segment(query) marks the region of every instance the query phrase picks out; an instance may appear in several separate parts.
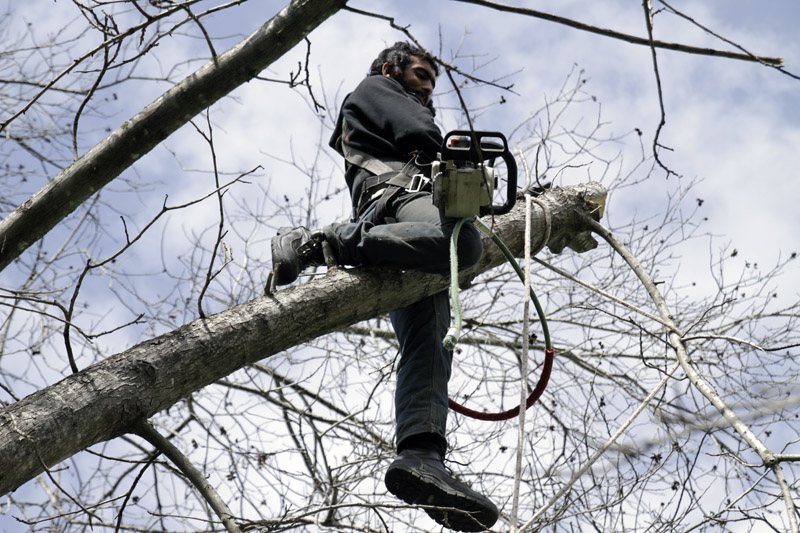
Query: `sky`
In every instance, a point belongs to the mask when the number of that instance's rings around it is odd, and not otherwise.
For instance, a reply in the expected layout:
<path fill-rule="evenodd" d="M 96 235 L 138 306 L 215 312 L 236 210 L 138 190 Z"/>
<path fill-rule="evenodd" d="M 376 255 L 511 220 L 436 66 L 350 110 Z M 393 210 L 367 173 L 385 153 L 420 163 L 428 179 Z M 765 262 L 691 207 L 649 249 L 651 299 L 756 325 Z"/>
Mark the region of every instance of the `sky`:
<path fill-rule="evenodd" d="M 676 186 L 696 181 L 685 200 L 687 213 L 697 208 L 706 221 L 701 231 L 709 236 L 687 242 L 674 266 L 677 278 L 701 280 L 699 290 L 715 290 L 708 272 L 710 256 L 732 256 L 728 264 L 732 276 L 754 262 L 766 268 L 800 249 L 797 170 L 800 166 L 800 81 L 771 68 L 749 62 L 657 50 L 665 119 L 660 135 L 662 161 L 675 175 L 656 168 L 646 186 L 619 189 L 609 197 L 605 224 L 623 225 L 632 217 L 658 219 Z M 586 98 L 563 118 L 580 129 L 599 121 L 598 135 L 612 140 L 597 148 L 615 159 L 609 175 L 595 165 L 568 167 L 555 178 L 560 186 L 591 180 L 609 181 L 616 172 L 634 171 L 643 151 L 648 156 L 661 115 L 650 49 L 548 22 L 449 0 L 378 1 L 352 0 L 348 6 L 390 16 L 429 49 L 466 70 L 479 66 L 476 76 L 514 87 L 509 90 L 494 87 L 465 91 L 473 104 L 485 108 L 476 115 L 476 129 L 520 132 L 518 125 L 580 79 Z M 311 32 L 310 70 L 313 91 L 327 109 L 318 115 L 302 87 L 289 92 L 283 84 L 251 81 L 211 110 L 221 167 L 232 173 L 262 166 L 245 185 L 230 193 L 243 205 L 255 205 L 261 186 L 274 198 L 304 196 L 310 183 L 288 160 L 328 178 L 319 197 L 339 188 L 341 162 L 331 150 L 317 148 L 326 144 L 331 121 L 343 96 L 358 84 L 376 53 L 385 45 L 407 37 L 384 20 L 342 11 Z M 688 14 L 699 23 L 757 55 L 784 57 L 786 70 L 800 76 L 800 42 L 795 35 L 800 6 L 795 0 L 713 0 L 694 2 L 676 0 L 669 5 Z M 167 192 L 175 203 L 208 189 L 210 179 L 182 173 L 181 169 L 208 166 L 208 150 L 198 149 L 198 135 L 185 127 L 137 163 L 136 173 L 154 181 L 153 192 L 141 195 L 143 204 L 159 203 Z M 642 3 L 629 0 L 508 2 L 641 37 L 646 36 Z M 225 11 L 207 29 L 232 46 L 282 8 L 284 1 L 258 0 Z M 29 0 L 12 6 L 18 21 L 35 21 L 38 32 L 56 31 L 76 15 L 71 1 Z M 733 47 L 662 9 L 653 20 L 655 39 L 728 50 Z M 122 95 L 106 122 L 115 128 L 169 87 L 165 84 L 141 84 Z M 207 52 L 201 39 L 162 43 L 159 62 L 148 66 L 156 70 Z M 307 221 L 289 218 L 242 230 L 255 256 L 268 263 L 268 242 L 278 225 Z M 446 79 L 440 77 L 435 98 L 443 131 L 462 125 L 448 109 L 454 99 Z M 261 75 L 284 79 L 306 57 L 305 41 Z M 317 224 L 348 217 L 347 199 L 341 194 L 321 203 Z M 780 281 L 781 298 L 797 299 L 800 285 L 800 263 L 791 263 Z M 196 221 L 183 220 L 184 228 L 204 227 L 215 206 L 190 211 Z M 138 251 L 137 262 L 158 264 L 158 258 Z M 184 75 L 199 67 L 201 62 L 187 62 Z M 100 129 L 86 137 L 98 142 L 105 133 Z M 186 236 L 175 233 L 176 246 Z M 510 141 L 524 141 L 520 133 Z"/>

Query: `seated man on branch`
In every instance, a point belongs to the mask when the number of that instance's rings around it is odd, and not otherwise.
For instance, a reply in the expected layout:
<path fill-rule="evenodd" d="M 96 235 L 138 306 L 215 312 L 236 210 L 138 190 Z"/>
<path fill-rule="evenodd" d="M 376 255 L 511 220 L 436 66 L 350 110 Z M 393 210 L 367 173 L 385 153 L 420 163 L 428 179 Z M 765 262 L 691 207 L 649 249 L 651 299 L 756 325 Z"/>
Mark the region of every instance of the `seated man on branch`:
<path fill-rule="evenodd" d="M 458 219 L 446 216 L 431 202 L 430 165 L 441 148 L 443 137 L 435 122 L 431 97 L 439 70 L 433 57 L 423 50 L 403 41 L 381 51 L 373 62 L 367 77 L 344 100 L 330 144 L 345 157 L 345 177 L 353 201 L 353 219 L 349 223 L 333 223 L 314 233 L 303 227 L 281 228 L 271 242 L 275 284 L 290 284 L 307 267 L 324 265 L 322 243 L 326 240 L 338 265 L 381 266 L 440 274 L 448 274 L 450 238 Z M 451 372 L 452 352 L 442 346 L 450 322 L 450 306 L 447 291 L 443 291 L 389 314 L 400 348 L 395 399 L 397 457 L 388 468 L 384 480 L 389 491 L 407 503 L 421 505 L 436 522 L 458 531 L 481 531 L 494 525 L 499 513 L 492 501 L 455 479 L 442 463 L 447 449 L 448 382 Z M 458 233 L 458 266 L 463 269 L 475 265 L 484 253 L 478 230 L 468 221 Z"/>

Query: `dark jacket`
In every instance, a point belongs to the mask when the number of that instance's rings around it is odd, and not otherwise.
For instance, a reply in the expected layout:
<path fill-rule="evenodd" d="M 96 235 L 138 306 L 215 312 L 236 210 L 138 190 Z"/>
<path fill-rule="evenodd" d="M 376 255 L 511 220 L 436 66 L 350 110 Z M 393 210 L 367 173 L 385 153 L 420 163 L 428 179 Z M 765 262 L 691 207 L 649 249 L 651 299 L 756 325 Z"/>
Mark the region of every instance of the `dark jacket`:
<path fill-rule="evenodd" d="M 441 149 L 442 135 L 435 123 L 433 109 L 422 105 L 415 96 L 394 79 L 380 75 L 373 75 L 366 78 L 345 98 L 337 120 L 337 126 L 330 139 L 329 145 L 341 153 L 339 142 L 343 142 L 354 148 L 385 161 L 392 161 L 399 164 L 398 169 L 412 158 L 414 153 L 423 154 L 427 161 L 432 161 Z M 346 162 L 345 177 L 354 202 L 359 198 L 362 182 L 369 173 Z"/>

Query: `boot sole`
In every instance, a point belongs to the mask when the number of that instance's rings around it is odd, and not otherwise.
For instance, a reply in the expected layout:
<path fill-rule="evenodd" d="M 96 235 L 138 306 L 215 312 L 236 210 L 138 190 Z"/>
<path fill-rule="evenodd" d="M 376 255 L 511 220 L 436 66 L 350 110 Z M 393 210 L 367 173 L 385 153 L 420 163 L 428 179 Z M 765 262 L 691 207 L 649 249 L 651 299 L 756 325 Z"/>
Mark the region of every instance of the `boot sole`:
<path fill-rule="evenodd" d="M 486 531 L 497 519 L 497 511 L 481 504 L 448 486 L 443 487 L 441 481 L 436 477 L 425 472 L 412 472 L 398 467 L 389 469 L 386 475 L 385 482 L 388 490 L 400 499 L 409 504 L 427 506 L 423 509 L 435 521 L 444 526 L 457 531 L 472 532 Z"/>

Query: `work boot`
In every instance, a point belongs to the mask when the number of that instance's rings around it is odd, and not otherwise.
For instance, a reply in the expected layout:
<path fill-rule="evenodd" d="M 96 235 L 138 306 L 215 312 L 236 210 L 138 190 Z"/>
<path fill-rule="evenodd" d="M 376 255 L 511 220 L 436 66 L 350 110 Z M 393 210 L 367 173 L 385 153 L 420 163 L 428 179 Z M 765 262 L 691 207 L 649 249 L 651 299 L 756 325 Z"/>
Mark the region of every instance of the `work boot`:
<path fill-rule="evenodd" d="M 438 523 L 448 528 L 459 531 L 472 532 L 484 531 L 492 526 L 498 518 L 499 512 L 495 505 L 488 499 L 452 477 L 443 464 L 442 456 L 436 451 L 418 448 L 407 448 L 402 450 L 390 466 L 385 476 L 385 484 L 390 492 L 407 503 L 425 506 L 425 510 L 430 517 Z"/>
<path fill-rule="evenodd" d="M 307 267 L 324 265 L 325 261 L 322 249 L 323 233 L 319 232 L 312 233 L 305 227 L 283 227 L 278 230 L 277 235 L 272 238 L 271 247 L 275 285 L 286 285 L 296 280 L 301 272 Z"/>

